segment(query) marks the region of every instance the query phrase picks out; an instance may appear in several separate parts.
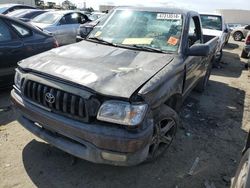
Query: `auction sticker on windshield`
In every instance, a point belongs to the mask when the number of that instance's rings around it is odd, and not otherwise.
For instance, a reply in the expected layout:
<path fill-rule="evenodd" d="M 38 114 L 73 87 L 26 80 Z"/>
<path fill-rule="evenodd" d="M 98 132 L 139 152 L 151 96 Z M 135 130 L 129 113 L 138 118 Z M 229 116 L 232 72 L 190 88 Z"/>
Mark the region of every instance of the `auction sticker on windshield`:
<path fill-rule="evenodd" d="M 153 39 L 154 38 L 126 38 L 122 43 L 122 44 L 129 45 L 148 45 L 152 43 Z"/>
<path fill-rule="evenodd" d="M 159 13 L 158 12 L 157 17 L 156 19 L 169 20 L 180 20 L 181 18 L 181 14 L 171 14 L 163 13 Z"/>

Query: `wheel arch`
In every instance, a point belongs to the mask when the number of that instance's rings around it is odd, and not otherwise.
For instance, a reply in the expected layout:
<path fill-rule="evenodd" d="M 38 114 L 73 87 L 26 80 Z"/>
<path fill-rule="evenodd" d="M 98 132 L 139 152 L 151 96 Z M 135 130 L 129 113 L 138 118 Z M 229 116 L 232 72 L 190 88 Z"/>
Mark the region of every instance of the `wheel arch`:
<path fill-rule="evenodd" d="M 177 112 L 179 112 L 182 105 L 183 99 L 182 95 L 180 93 L 176 93 L 172 95 L 163 103 L 168 106 Z"/>

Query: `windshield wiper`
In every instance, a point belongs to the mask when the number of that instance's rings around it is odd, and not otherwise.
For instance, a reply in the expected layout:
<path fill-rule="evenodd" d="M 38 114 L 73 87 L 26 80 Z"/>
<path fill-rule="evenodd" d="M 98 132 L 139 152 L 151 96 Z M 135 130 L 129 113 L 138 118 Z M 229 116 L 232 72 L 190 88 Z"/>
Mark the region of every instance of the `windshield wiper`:
<path fill-rule="evenodd" d="M 148 46 L 134 45 L 136 44 L 132 45 L 131 46 L 145 50 L 153 52 L 163 53 L 167 53 L 166 52 L 160 49 Z"/>
<path fill-rule="evenodd" d="M 109 45 L 116 46 L 114 43 L 110 42 L 107 41 L 97 37 L 90 37 L 85 39 L 89 40 L 87 39 L 94 40 L 95 40 L 102 43 Z"/>

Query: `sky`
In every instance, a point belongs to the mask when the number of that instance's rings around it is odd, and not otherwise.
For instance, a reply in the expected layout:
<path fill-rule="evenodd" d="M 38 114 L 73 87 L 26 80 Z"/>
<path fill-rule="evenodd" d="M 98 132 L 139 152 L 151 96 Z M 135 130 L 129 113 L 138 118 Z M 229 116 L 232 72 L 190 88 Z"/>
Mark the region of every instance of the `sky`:
<path fill-rule="evenodd" d="M 239 0 L 235 1 L 227 0 L 69 0 L 78 6 L 79 7 L 83 7 L 85 1 L 87 6 L 88 7 L 92 7 L 98 11 L 99 5 L 126 5 L 145 6 L 167 6 L 184 8 L 197 11 L 204 12 L 209 12 L 214 11 L 218 9 L 239 9 L 250 10 L 250 4 L 249 0 Z M 60 3 L 64 0 L 44 0 L 47 1 L 53 1 L 57 3 Z"/>

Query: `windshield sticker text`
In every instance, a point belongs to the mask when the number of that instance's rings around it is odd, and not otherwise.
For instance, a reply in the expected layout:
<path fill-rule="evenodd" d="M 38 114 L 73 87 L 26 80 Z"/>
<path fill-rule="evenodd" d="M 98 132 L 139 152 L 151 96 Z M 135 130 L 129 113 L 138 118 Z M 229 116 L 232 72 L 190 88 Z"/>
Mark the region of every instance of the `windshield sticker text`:
<path fill-rule="evenodd" d="M 165 20 L 180 20 L 181 18 L 181 14 L 171 14 L 159 13 L 158 12 L 157 17 L 156 19 Z"/>

